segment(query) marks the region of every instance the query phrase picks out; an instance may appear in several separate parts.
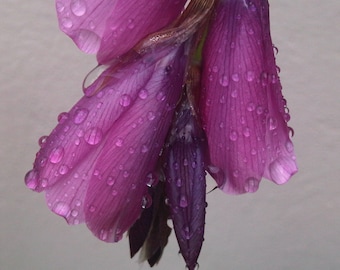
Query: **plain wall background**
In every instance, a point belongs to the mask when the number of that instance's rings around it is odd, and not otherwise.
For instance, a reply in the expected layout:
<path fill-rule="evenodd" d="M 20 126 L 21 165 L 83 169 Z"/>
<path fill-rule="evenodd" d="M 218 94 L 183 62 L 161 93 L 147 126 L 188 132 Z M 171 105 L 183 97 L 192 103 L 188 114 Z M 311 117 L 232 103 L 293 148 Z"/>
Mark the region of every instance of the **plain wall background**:
<path fill-rule="evenodd" d="M 340 122 L 339 95 L 340 47 L 340 3 L 336 0 L 321 1 L 313 0 L 271 0 L 271 23 L 273 40 L 279 51 L 277 62 L 281 69 L 281 79 L 292 117 L 290 124 L 295 130 L 294 143 L 300 171 L 286 185 L 278 186 L 264 179 L 258 193 L 239 196 L 229 196 L 217 190 L 207 196 L 208 202 L 205 240 L 199 261 L 200 269 L 260 270 L 293 269 L 305 270 L 340 269 L 340 164 Z M 2 0 L 0 6 L 0 82 L 0 137 L 0 209 L 1 213 L 0 232 L 0 268 L 4 270 L 74 270 L 149 269 L 147 264 L 139 265 L 136 258 L 130 260 L 127 237 L 117 244 L 106 244 L 94 238 L 84 225 L 68 227 L 63 219 L 51 213 L 45 204 L 44 195 L 32 192 L 25 187 L 23 180 L 25 174 L 31 167 L 38 146 L 37 141 L 40 136 L 48 134 L 56 124 L 56 117 L 60 112 L 68 110 L 82 94 L 81 84 L 84 77 L 96 64 L 94 57 L 80 53 L 71 40 L 58 30 L 54 1 L 34 1 Z M 160 264 L 155 269 L 184 269 L 184 262 L 178 251 L 173 232 Z M 213 181 L 209 180 L 208 186 L 214 187 Z"/>

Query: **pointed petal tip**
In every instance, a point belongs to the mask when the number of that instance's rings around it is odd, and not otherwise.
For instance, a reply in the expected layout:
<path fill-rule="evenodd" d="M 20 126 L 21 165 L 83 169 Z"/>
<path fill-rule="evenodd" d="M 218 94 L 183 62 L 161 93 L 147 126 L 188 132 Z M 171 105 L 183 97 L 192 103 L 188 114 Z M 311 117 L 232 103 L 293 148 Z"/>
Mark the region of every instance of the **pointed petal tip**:
<path fill-rule="evenodd" d="M 297 174 L 298 168 L 295 159 L 294 159 L 290 157 L 280 157 L 275 160 L 269 165 L 269 170 L 271 178 L 275 183 L 280 185 L 286 183 L 296 172 Z"/>

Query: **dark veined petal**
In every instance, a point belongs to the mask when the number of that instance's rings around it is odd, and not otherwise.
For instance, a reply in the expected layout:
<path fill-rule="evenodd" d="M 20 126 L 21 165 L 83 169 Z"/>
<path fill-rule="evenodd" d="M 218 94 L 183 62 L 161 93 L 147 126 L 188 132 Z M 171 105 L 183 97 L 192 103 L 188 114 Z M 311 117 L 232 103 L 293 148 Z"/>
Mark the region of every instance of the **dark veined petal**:
<path fill-rule="evenodd" d="M 200 105 L 202 117 L 208 140 L 211 163 L 209 167 L 209 171 L 222 189 L 226 192 L 235 194 L 247 192 L 255 192 L 258 188 L 262 176 L 281 184 L 287 181 L 297 170 L 292 143 L 289 138 L 288 117 L 284 110 L 284 100 L 281 93 L 281 85 L 278 77 L 270 34 L 268 1 L 264 0 L 250 1 L 231 0 L 219 2 L 211 23 L 211 28 L 208 34 L 203 53 L 204 60 L 203 67 L 202 96 Z"/>
<path fill-rule="evenodd" d="M 166 180 L 166 192 L 176 235 L 179 245 L 181 253 L 185 260 L 188 269 L 195 269 L 203 241 L 205 217 L 206 200 L 205 202 L 206 186 L 205 177 L 204 146 L 205 142 L 203 133 L 199 126 L 195 117 L 192 113 L 186 99 L 180 109 L 176 117 L 175 124 L 170 135 L 170 141 L 165 152 L 166 162 L 165 170 Z"/>
<path fill-rule="evenodd" d="M 126 52 L 130 49 L 141 39 L 147 35 L 156 31 L 166 26 L 180 14 L 186 1 L 184 0 L 175 1 L 159 0 L 155 1 L 145 0 L 64 0 L 56 0 L 56 7 L 61 30 L 71 37 L 77 46 L 83 51 L 87 53 L 98 53 L 98 62 L 103 63 Z"/>

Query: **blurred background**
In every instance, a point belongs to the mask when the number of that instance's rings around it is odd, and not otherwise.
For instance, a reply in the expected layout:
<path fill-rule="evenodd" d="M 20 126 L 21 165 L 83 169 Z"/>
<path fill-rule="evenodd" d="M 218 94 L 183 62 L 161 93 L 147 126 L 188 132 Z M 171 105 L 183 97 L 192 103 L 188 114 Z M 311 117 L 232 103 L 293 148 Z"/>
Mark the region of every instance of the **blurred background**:
<path fill-rule="evenodd" d="M 281 69 L 281 79 L 292 118 L 289 125 L 295 129 L 294 144 L 300 171 L 286 184 L 280 187 L 264 179 L 257 193 L 239 196 L 229 196 L 217 190 L 207 195 L 208 204 L 205 239 L 199 262 L 201 269 L 255 270 L 296 269 L 317 270 L 322 269 L 335 270 L 340 268 L 340 164 L 340 111 L 339 107 L 340 35 L 340 3 L 335 0 L 329 0 L 322 4 L 316 0 L 271 0 L 272 39 L 279 50 L 277 62 Z M 0 114 L 0 159 L 0 209 L 1 213 L 0 232 L 0 269 L 5 270 L 75 270 L 149 269 L 147 264 L 138 264 L 137 258 L 129 259 L 128 240 L 125 236 L 120 243 L 110 244 L 99 241 L 87 229 L 85 225 L 67 226 L 63 219 L 50 212 L 45 204 L 44 195 L 32 192 L 25 187 L 23 179 L 26 172 L 31 168 L 38 146 L 37 141 L 40 136 L 47 135 L 56 124 L 56 117 L 60 112 L 69 110 L 82 94 L 81 85 L 84 77 L 96 64 L 95 58 L 81 53 L 67 36 L 58 30 L 54 1 L 34 1 L 2 0 L 0 12 L 0 79 L 1 83 Z M 184 261 L 178 253 L 178 248 L 173 232 L 169 244 L 159 265 L 154 268 L 164 270 L 185 269 Z M 213 188 L 214 182 L 208 178 L 208 186 Z"/>

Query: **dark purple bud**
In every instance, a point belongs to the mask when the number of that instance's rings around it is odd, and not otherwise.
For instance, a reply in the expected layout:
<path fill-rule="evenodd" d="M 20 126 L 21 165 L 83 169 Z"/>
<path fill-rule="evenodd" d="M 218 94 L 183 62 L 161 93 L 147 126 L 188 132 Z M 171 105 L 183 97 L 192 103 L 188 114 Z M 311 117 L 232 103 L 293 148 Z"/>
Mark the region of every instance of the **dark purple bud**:
<path fill-rule="evenodd" d="M 184 101 L 176 117 L 175 124 L 171 132 L 168 146 L 165 153 L 167 162 L 165 166 L 166 184 L 166 192 L 176 235 L 179 245 L 181 253 L 185 260 L 188 269 L 194 269 L 197 264 L 197 260 L 202 246 L 204 233 L 206 198 L 205 166 L 204 159 L 204 149 L 205 141 L 203 133 L 196 120 L 186 99 Z"/>

